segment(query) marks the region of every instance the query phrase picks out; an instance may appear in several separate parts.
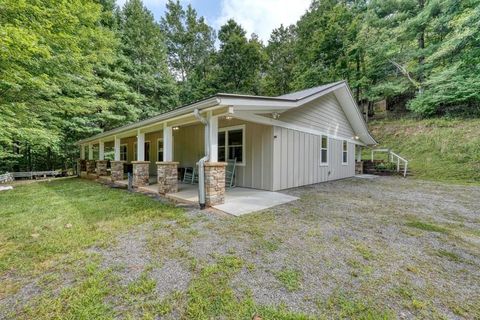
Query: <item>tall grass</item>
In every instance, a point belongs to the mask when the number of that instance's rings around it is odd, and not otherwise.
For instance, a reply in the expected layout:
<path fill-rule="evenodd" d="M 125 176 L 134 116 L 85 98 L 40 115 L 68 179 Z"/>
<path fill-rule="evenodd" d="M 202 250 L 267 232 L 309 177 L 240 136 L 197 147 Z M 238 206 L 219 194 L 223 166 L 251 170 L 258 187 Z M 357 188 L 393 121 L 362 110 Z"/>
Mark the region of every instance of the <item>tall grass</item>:
<path fill-rule="evenodd" d="M 369 123 L 370 130 L 382 147 L 388 147 L 408 159 L 413 174 L 417 177 L 426 179 L 470 183 L 480 183 L 480 119 L 461 120 L 457 119 L 441 119 L 416 120 L 412 119 L 388 120 L 376 121 Z"/>

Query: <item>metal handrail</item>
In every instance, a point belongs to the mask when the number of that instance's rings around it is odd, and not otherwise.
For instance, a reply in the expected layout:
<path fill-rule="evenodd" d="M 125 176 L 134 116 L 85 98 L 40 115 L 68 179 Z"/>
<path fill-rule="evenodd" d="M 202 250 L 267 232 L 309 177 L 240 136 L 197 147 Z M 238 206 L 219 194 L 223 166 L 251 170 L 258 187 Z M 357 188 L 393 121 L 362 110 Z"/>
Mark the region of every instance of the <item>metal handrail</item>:
<path fill-rule="evenodd" d="M 408 162 L 409 161 L 405 159 L 389 149 L 372 149 L 371 152 L 371 159 L 373 163 L 374 157 L 374 152 L 384 152 L 388 153 L 389 157 L 388 157 L 390 162 L 394 163 L 396 162 L 397 166 L 397 172 L 400 172 L 400 161 L 404 162 L 403 175 L 405 178 L 407 174 Z M 394 161 L 393 157 L 396 157 L 398 161 Z"/>

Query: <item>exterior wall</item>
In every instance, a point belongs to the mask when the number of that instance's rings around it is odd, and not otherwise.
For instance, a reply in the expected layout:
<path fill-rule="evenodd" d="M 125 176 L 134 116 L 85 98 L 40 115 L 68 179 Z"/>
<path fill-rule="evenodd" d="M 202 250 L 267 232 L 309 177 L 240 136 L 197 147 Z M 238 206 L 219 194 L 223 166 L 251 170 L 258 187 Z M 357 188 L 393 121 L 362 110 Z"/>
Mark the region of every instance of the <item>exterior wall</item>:
<path fill-rule="evenodd" d="M 312 129 L 316 129 L 327 134 L 343 137 L 350 138 L 355 135 L 355 134 L 341 106 L 333 93 L 330 93 L 305 105 L 285 112 L 281 114 L 280 119 L 281 121 L 301 126 Z"/>
<path fill-rule="evenodd" d="M 348 142 L 348 165 L 342 164 L 342 140 L 328 138 L 328 164 L 323 166 L 320 162 L 320 150 L 321 136 L 297 131 L 280 127 L 273 127 L 274 134 L 273 165 L 273 190 L 278 190 L 349 177 L 355 175 L 355 144 Z"/>
<path fill-rule="evenodd" d="M 236 170 L 236 186 L 268 190 L 272 190 L 273 186 L 273 174 L 272 165 L 273 153 L 273 127 L 254 123 L 236 119 L 219 119 L 219 128 L 223 128 L 240 125 L 245 125 L 245 155 L 244 166 L 237 165 Z"/>

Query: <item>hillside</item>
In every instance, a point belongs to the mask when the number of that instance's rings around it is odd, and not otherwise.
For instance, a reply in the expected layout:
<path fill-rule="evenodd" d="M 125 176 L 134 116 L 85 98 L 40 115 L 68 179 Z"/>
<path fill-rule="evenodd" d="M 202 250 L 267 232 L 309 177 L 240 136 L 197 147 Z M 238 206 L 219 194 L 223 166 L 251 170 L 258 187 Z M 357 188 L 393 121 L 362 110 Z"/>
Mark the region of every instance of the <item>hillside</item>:
<path fill-rule="evenodd" d="M 480 183 L 480 119 L 466 120 L 428 119 L 429 120 L 400 119 L 398 120 L 377 120 L 369 123 L 369 128 L 375 138 L 379 143 L 379 147 L 386 147 L 390 148 L 410 161 L 409 165 L 414 176 L 420 178 L 435 180 L 469 183 Z"/>

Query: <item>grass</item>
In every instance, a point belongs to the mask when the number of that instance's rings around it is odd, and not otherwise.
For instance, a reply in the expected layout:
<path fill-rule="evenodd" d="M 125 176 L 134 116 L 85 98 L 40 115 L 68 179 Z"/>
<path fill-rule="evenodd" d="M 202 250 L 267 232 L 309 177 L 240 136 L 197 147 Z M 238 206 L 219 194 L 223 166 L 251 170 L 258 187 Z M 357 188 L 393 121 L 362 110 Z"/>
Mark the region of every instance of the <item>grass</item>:
<path fill-rule="evenodd" d="M 460 120 L 442 119 L 415 120 L 411 119 L 399 119 L 395 120 L 389 120 L 373 121 L 369 123 L 369 128 L 381 147 L 387 147 L 409 160 L 409 166 L 415 177 L 432 180 L 447 181 L 462 183 L 480 183 L 480 134 L 480 119 Z M 364 156 L 369 159 L 370 155 L 365 152 Z"/>
<path fill-rule="evenodd" d="M 441 233 L 448 233 L 448 230 L 445 228 L 434 224 L 416 220 L 412 220 L 414 221 L 407 222 L 406 225 L 410 227 L 420 229 L 426 231 Z"/>
<path fill-rule="evenodd" d="M 47 269 L 59 258 L 67 254 L 75 254 L 93 245 L 106 246 L 110 244 L 112 237 L 122 231 L 128 230 L 130 226 L 153 220 L 172 219 L 183 219 L 183 211 L 171 207 L 152 200 L 144 195 L 127 193 L 123 190 L 115 190 L 96 183 L 78 179 L 69 179 L 60 181 L 36 183 L 17 187 L 12 191 L 0 193 L 0 200 L 2 204 L 0 215 L 0 275 L 8 271 L 25 272 L 35 270 L 39 271 Z"/>
<path fill-rule="evenodd" d="M 275 273 L 277 280 L 279 280 L 288 291 L 296 291 L 300 289 L 301 287 L 302 275 L 300 271 L 293 269 L 284 269 Z"/>

